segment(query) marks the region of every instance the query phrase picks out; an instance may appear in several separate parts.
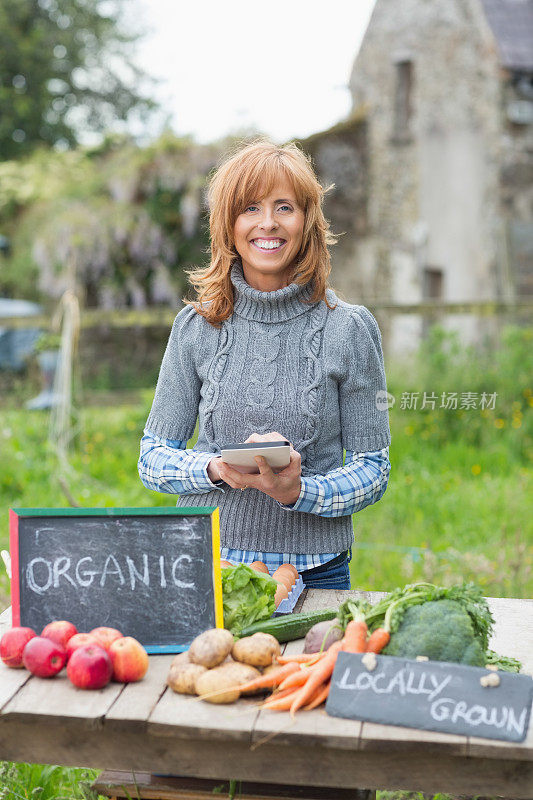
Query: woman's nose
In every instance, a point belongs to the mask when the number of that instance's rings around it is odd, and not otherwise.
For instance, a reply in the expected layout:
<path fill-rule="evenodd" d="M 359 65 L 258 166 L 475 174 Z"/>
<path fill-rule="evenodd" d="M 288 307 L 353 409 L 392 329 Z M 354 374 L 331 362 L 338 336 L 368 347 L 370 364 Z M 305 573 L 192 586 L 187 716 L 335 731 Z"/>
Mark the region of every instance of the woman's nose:
<path fill-rule="evenodd" d="M 269 210 L 264 210 L 262 218 L 259 224 L 259 227 L 264 230 L 271 230 L 277 227 L 278 224 L 276 220 L 273 212 Z"/>

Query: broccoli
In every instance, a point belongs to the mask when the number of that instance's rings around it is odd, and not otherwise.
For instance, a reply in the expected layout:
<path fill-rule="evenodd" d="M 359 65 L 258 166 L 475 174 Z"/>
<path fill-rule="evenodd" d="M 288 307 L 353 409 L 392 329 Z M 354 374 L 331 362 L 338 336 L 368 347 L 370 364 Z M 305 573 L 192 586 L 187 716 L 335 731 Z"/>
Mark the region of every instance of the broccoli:
<path fill-rule="evenodd" d="M 409 658 L 420 656 L 426 656 L 431 660 L 460 663 L 473 666 L 484 666 L 486 660 L 482 643 L 475 633 L 470 615 L 459 602 L 452 600 L 436 600 L 407 608 L 397 632 L 393 634 L 384 654 Z"/>

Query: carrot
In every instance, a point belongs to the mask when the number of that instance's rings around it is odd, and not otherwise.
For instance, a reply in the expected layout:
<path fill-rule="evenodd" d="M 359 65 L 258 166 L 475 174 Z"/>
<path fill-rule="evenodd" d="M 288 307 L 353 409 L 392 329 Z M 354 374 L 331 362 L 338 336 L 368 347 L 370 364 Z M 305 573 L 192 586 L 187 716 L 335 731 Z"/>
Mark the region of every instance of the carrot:
<path fill-rule="evenodd" d="M 291 708 L 291 704 L 294 702 L 294 698 L 298 691 L 298 689 L 292 691 L 286 695 L 280 698 L 276 696 L 262 704 L 263 709 L 279 711 L 287 711 Z"/>
<path fill-rule="evenodd" d="M 294 688 L 302 685 L 306 682 L 309 675 L 310 670 L 309 668 L 305 668 L 291 674 L 283 680 L 279 687 L 281 689 L 292 687 Z"/>
<path fill-rule="evenodd" d="M 259 677 L 240 686 L 235 687 L 242 692 L 247 691 L 252 691 L 260 689 L 268 689 L 278 685 L 289 675 L 300 670 L 299 664 L 294 663 L 290 663 L 280 667 L 279 669 Z"/>
<path fill-rule="evenodd" d="M 368 629 L 365 621 L 362 619 L 360 620 L 352 620 L 347 624 L 343 640 L 342 650 L 346 652 L 357 653 L 364 653 L 367 641 Z"/>
<path fill-rule="evenodd" d="M 388 643 L 390 640 L 390 633 L 383 628 L 377 628 L 370 636 L 366 645 L 366 652 L 370 652 L 379 654 Z"/>
<path fill-rule="evenodd" d="M 304 706 L 304 710 L 311 710 L 317 707 L 323 703 L 327 698 L 329 693 L 331 681 L 327 681 L 326 683 L 319 687 L 314 696 L 308 704 Z"/>
<path fill-rule="evenodd" d="M 386 611 L 382 627 L 376 629 L 371 635 L 368 640 L 366 648 L 366 652 L 380 653 L 390 640 L 392 614 L 397 606 L 402 604 L 402 598 L 401 598 L 390 605 Z"/>
<path fill-rule="evenodd" d="M 342 649 L 343 640 L 333 643 L 326 652 L 326 656 L 311 667 L 308 679 L 304 685 L 299 690 L 290 708 L 291 716 L 301 707 L 309 702 L 320 685 L 329 679 L 334 669 L 338 653 Z"/>
<path fill-rule="evenodd" d="M 293 663 L 314 663 L 325 655 L 325 651 L 309 654 L 297 654 L 285 656 L 277 656 L 277 662 L 281 664 Z"/>
<path fill-rule="evenodd" d="M 283 690 L 281 690 L 278 688 L 274 689 L 273 693 L 266 698 L 263 702 L 270 702 L 271 700 L 278 699 L 293 693 L 295 691 L 294 687 L 291 687 Z"/>

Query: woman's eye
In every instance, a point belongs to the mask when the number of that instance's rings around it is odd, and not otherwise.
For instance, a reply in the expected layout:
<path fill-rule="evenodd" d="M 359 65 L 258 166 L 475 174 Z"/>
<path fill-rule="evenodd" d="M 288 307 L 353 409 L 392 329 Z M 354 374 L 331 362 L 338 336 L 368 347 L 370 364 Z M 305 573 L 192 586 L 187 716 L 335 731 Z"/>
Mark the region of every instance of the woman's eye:
<path fill-rule="evenodd" d="M 277 211 L 289 212 L 290 213 L 294 210 L 289 204 L 283 204 L 277 208 Z M 245 208 L 244 213 L 249 212 L 254 213 L 259 210 L 259 206 L 255 204 L 252 204 Z"/>

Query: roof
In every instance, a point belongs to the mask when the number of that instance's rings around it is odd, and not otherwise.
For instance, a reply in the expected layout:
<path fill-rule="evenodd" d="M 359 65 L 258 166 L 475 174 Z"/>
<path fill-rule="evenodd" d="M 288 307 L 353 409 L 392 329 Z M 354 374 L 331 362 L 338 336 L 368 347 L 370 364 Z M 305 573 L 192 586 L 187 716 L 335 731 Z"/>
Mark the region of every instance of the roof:
<path fill-rule="evenodd" d="M 533 0 L 481 0 L 485 15 L 496 40 L 502 65 L 509 69 L 521 71 L 533 71 Z"/>

